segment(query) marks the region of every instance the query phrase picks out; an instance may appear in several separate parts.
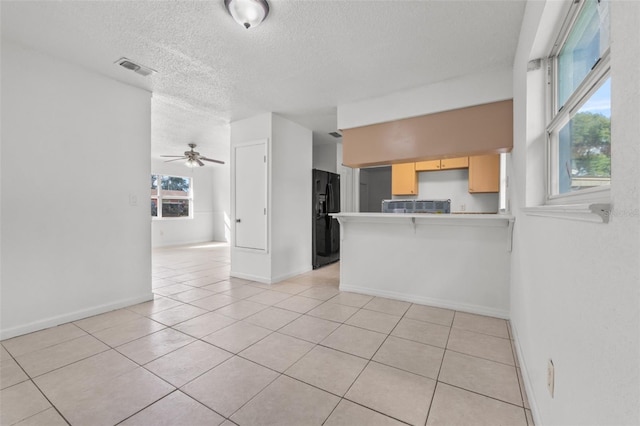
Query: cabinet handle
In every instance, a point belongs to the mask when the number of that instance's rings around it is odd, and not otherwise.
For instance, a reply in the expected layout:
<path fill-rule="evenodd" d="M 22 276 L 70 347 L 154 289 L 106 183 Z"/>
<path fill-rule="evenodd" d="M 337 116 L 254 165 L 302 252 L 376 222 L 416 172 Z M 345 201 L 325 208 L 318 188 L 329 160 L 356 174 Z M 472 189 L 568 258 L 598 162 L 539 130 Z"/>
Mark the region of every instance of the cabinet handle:
<path fill-rule="evenodd" d="M 241 219 L 236 219 L 235 223 L 236 222 L 237 223 L 241 223 Z"/>

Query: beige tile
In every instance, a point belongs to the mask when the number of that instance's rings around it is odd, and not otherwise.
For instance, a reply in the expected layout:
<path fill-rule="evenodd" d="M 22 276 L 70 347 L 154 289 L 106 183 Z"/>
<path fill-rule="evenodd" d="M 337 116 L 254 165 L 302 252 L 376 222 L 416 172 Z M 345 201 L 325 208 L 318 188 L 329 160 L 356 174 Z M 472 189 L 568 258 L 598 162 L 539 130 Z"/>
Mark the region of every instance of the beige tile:
<path fill-rule="evenodd" d="M 154 313 L 181 305 L 181 302 L 165 297 L 155 295 L 154 300 L 131 306 L 125 308 L 136 313 L 142 315 L 148 316 Z"/>
<path fill-rule="evenodd" d="M 386 334 L 389 334 L 400 320 L 401 316 L 392 315 L 380 312 L 372 311 L 364 309 L 361 309 L 347 320 L 345 323 L 351 325 Z"/>
<path fill-rule="evenodd" d="M 231 420 L 244 426 L 259 425 L 321 425 L 341 399 L 333 395 L 288 377 L 282 375 L 232 416 Z"/>
<path fill-rule="evenodd" d="M 216 413 L 191 398 L 180 391 L 176 391 L 131 417 L 119 425 L 126 426 L 145 426 L 149 425 L 160 426 L 172 426 L 176 425 L 193 426 L 212 426 L 222 424 L 225 419 Z"/>
<path fill-rule="evenodd" d="M 450 328 L 445 326 L 406 318 L 403 318 L 398 324 L 391 334 L 395 336 L 422 343 L 445 348 L 449 334 Z"/>
<path fill-rule="evenodd" d="M 168 296 L 182 292 L 187 291 L 194 289 L 194 287 L 183 284 L 174 284 L 174 285 L 159 287 L 161 288 L 153 288 L 153 292 L 164 296 Z"/>
<path fill-rule="evenodd" d="M 7 355 L 7 357 L 0 360 L 0 390 L 28 380 L 28 377 L 22 369 L 11 357 Z"/>
<path fill-rule="evenodd" d="M 92 334 L 97 338 L 111 347 L 116 347 L 152 333 L 166 328 L 164 325 L 146 318 L 140 318 L 109 328 L 108 328 Z"/>
<path fill-rule="evenodd" d="M 273 284 L 271 287 L 272 290 L 289 294 L 293 295 L 301 293 L 311 288 L 311 285 L 301 283 L 287 282 L 282 282 L 284 283 Z"/>
<path fill-rule="evenodd" d="M 364 309 L 366 309 L 384 313 L 399 316 L 403 316 L 412 304 L 408 302 L 406 302 L 385 298 L 380 297 L 376 297 L 364 306 Z"/>
<path fill-rule="evenodd" d="M 337 395 L 343 396 L 367 364 L 367 360 L 328 348 L 317 346 L 287 370 L 285 374 L 312 385 Z"/>
<path fill-rule="evenodd" d="M 123 420 L 171 392 L 175 388 L 141 367 L 129 372 L 112 378 L 101 383 L 96 383 L 86 388 L 71 387 L 59 392 L 52 392 L 43 387 L 43 391 L 60 412 L 71 424 L 104 425 L 113 425 Z"/>
<path fill-rule="evenodd" d="M 436 382 L 433 380 L 374 362 L 370 362 L 345 396 L 345 398 L 402 421 L 415 425 L 424 425 Z"/>
<path fill-rule="evenodd" d="M 295 337 L 314 343 L 318 343 L 324 339 L 336 329 L 339 325 L 338 323 L 317 318 L 305 315 L 303 315 L 279 330 L 280 333 Z"/>
<path fill-rule="evenodd" d="M 214 284 L 224 279 L 224 277 L 212 275 L 213 276 L 207 276 L 196 278 L 189 280 L 183 282 L 183 284 L 195 287 L 202 287 Z"/>
<path fill-rule="evenodd" d="M 251 316 L 247 317 L 244 321 L 270 329 L 275 331 L 301 316 L 301 314 L 283 309 L 272 307 L 270 307 Z"/>
<path fill-rule="evenodd" d="M 206 314 L 199 316 L 176 325 L 172 328 L 197 338 L 201 338 L 224 328 L 236 322 L 236 320 L 226 316 L 217 314 L 214 311 Z"/>
<path fill-rule="evenodd" d="M 378 349 L 385 339 L 387 335 L 347 325 L 341 325 L 338 329 L 321 342 L 322 345 L 365 358 L 370 359 Z"/>
<path fill-rule="evenodd" d="M 74 324 L 89 333 L 93 333 L 140 318 L 140 315 L 125 309 L 120 309 L 91 317 L 74 322 Z"/>
<path fill-rule="evenodd" d="M 144 337 L 116 348 L 122 354 L 141 365 L 145 364 L 168 353 L 186 345 L 194 341 L 194 338 L 172 329 L 166 329 Z"/>
<path fill-rule="evenodd" d="M 188 303 L 214 295 L 216 293 L 198 288 L 190 290 L 170 295 L 169 297 L 176 300 L 186 303 Z"/>
<path fill-rule="evenodd" d="M 300 313 L 305 313 L 309 311 L 322 303 L 322 301 L 315 299 L 299 296 L 293 296 L 277 304 L 274 306 L 281 308 Z"/>
<path fill-rule="evenodd" d="M 1 343 L 5 349 L 15 357 L 51 346 L 86 335 L 87 333 L 73 324 L 69 323 L 21 336 L 6 340 Z"/>
<path fill-rule="evenodd" d="M 11 425 L 25 419 L 37 414 L 51 407 L 49 403 L 36 387 L 31 381 L 25 381 L 0 391 L 0 400 L 2 403 L 2 410 L 0 410 L 0 424 L 5 425 Z"/>
<path fill-rule="evenodd" d="M 152 314 L 150 318 L 167 326 L 171 326 L 207 313 L 209 311 L 197 307 L 185 304 L 156 313 Z"/>
<path fill-rule="evenodd" d="M 519 407 L 442 383 L 438 383 L 432 403 L 427 425 L 464 425 L 491 426 L 496 425 L 527 426 L 524 410 Z"/>
<path fill-rule="evenodd" d="M 221 294 L 236 298 L 237 299 L 243 299 L 263 293 L 266 290 L 246 285 L 229 289 Z"/>
<path fill-rule="evenodd" d="M 332 287 L 321 286 L 323 287 L 313 287 L 298 294 L 301 296 L 308 297 L 325 301 L 330 299 L 340 293 L 339 289 Z"/>
<path fill-rule="evenodd" d="M 328 320 L 339 322 L 345 322 L 354 314 L 359 310 L 359 308 L 333 303 L 327 302 L 311 310 L 306 314 Z"/>
<path fill-rule="evenodd" d="M 525 414 L 528 426 L 535 426 L 535 424 L 533 418 L 532 413 L 530 409 L 525 409 Z"/>
<path fill-rule="evenodd" d="M 525 386 L 523 379 L 522 372 L 520 368 L 516 368 L 521 394 L 523 401 L 523 405 L 525 409 L 530 409 L 530 405 L 529 404 Z"/>
<path fill-rule="evenodd" d="M 232 354 L 216 347 L 200 341 L 195 341 L 148 364 L 144 367 L 170 383 L 176 387 L 180 387 L 226 360 L 232 356 Z"/>
<path fill-rule="evenodd" d="M 207 310 L 212 311 L 229 305 L 238 301 L 239 300 L 225 295 L 219 294 L 215 294 L 211 296 L 191 302 L 190 304 Z"/>
<path fill-rule="evenodd" d="M 439 377 L 439 381 L 520 406 L 523 406 L 515 367 L 455 352 L 446 351 Z"/>
<path fill-rule="evenodd" d="M 224 280 L 202 287 L 204 289 L 215 293 L 219 293 L 224 292 L 237 287 L 241 287 L 245 284 L 235 283 L 231 282 L 227 280 Z"/>
<path fill-rule="evenodd" d="M 287 299 L 292 296 L 287 293 L 278 292 L 276 291 L 268 290 L 252 296 L 246 300 L 271 306 L 283 301 L 283 300 Z"/>
<path fill-rule="evenodd" d="M 54 408 L 49 408 L 20 422 L 15 425 L 17 426 L 67 426 L 67 423 Z"/>
<path fill-rule="evenodd" d="M 404 317 L 408 318 L 447 326 L 451 326 L 456 311 L 423 305 L 413 304 L 406 313 Z"/>
<path fill-rule="evenodd" d="M 454 351 L 511 365 L 514 365 L 514 361 L 511 346 L 510 340 L 470 331 L 453 327 L 451 331 L 447 345 L 447 349 Z"/>
<path fill-rule="evenodd" d="M 240 321 L 209 335 L 203 338 L 203 340 L 233 353 L 238 353 L 272 333 L 272 331 L 244 321 Z"/>
<path fill-rule="evenodd" d="M 361 308 L 372 300 L 374 296 L 370 296 L 361 294 L 345 292 L 342 292 L 331 299 L 328 300 L 331 302 L 354 307 Z"/>
<path fill-rule="evenodd" d="M 81 337 L 52 346 L 44 348 L 38 351 L 32 352 L 16 357 L 16 360 L 31 377 L 36 377 L 50 371 L 64 366 L 91 356 L 109 349 L 109 347 L 92 336 L 86 335 Z"/>
<path fill-rule="evenodd" d="M 402 426 L 406 424 L 369 409 L 344 399 L 343 398 L 331 415 L 324 424 L 324 426 L 352 426 L 356 425 L 379 426 Z"/>
<path fill-rule="evenodd" d="M 242 300 L 226 306 L 215 311 L 216 313 L 220 314 L 239 320 L 243 319 L 267 308 L 267 306 L 258 303 Z"/>
<path fill-rule="evenodd" d="M 278 373 L 236 356 L 226 361 L 183 387 L 181 390 L 227 418 L 270 383 L 278 377 Z"/>
<path fill-rule="evenodd" d="M 508 339 L 509 337 L 506 320 L 491 317 L 459 312 L 456 313 L 453 323 L 453 327 L 462 328 L 464 329 Z"/>
<path fill-rule="evenodd" d="M 277 371 L 283 372 L 313 348 L 313 344 L 299 339 L 274 332 L 260 341 L 241 352 L 239 355 L 254 362 Z"/>
<path fill-rule="evenodd" d="M 63 394 L 68 390 L 72 389 L 78 392 L 100 385 L 116 377 L 130 372 L 139 367 L 136 364 L 119 353 L 114 350 L 110 350 L 50 372 L 35 379 L 34 379 L 40 388 L 49 396 L 53 394 Z"/>
<path fill-rule="evenodd" d="M 372 360 L 433 379 L 437 379 L 444 354 L 444 350 L 440 348 L 404 339 L 389 336 L 373 358 Z"/>

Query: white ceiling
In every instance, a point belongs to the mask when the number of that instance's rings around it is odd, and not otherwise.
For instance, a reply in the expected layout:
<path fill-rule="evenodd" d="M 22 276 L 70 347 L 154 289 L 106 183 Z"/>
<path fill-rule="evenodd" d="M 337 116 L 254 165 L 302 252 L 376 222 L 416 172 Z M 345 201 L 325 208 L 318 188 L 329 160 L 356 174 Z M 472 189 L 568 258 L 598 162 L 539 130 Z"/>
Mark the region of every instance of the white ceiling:
<path fill-rule="evenodd" d="M 270 0 L 270 14 L 261 26 L 247 31 L 236 23 L 225 11 L 223 0 L 210 1 L 1 1 L 2 36 L 127 83 L 153 91 L 152 156 L 182 152 L 190 141 L 198 142 L 200 151 L 211 157 L 228 155 L 228 122 L 270 111 L 280 114 L 313 130 L 315 144 L 334 140 L 326 133 L 336 130 L 336 107 L 340 105 L 469 74 L 512 65 L 526 0 L 438 0 L 414 1 L 392 0 Z M 124 56 L 156 70 L 159 74 L 146 78 L 113 64 Z"/>

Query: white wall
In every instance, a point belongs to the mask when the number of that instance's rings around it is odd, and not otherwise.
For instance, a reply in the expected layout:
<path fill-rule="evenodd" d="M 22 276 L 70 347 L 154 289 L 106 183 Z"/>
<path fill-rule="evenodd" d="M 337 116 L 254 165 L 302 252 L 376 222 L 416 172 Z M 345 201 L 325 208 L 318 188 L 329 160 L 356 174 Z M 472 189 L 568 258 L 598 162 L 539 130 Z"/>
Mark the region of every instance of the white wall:
<path fill-rule="evenodd" d="M 150 153 L 150 93 L 112 80 L 2 39 L 2 131 L 1 180 L 2 184 L 1 325 L 0 338 L 7 338 L 146 300 L 151 299 L 151 279 L 149 195 Z"/>
<path fill-rule="evenodd" d="M 224 165 L 211 163 L 203 167 L 189 168 L 181 162 L 169 163 L 159 160 L 153 160 L 151 169 L 153 174 L 161 174 L 187 177 L 192 178 L 194 199 L 193 206 L 193 218 L 175 218 L 152 220 L 152 246 L 156 247 L 213 241 L 229 241 L 224 232 L 228 229 L 230 180 L 228 159 Z"/>
<path fill-rule="evenodd" d="M 312 131 L 276 115 L 273 115 L 273 135 L 271 153 L 271 232 L 272 270 L 271 281 L 276 282 L 311 270 L 312 252 Z"/>
<path fill-rule="evenodd" d="M 311 215 L 312 205 L 311 196 L 312 166 L 312 132 L 290 121 L 270 113 L 231 123 L 231 133 L 232 153 L 234 146 L 246 142 L 262 139 L 267 139 L 268 175 L 268 209 L 267 252 L 231 247 L 231 275 L 267 283 L 277 282 L 292 276 L 311 270 Z M 231 199 L 231 223 L 235 220 L 234 194 L 235 186 L 232 178 Z M 233 158 L 231 172 L 234 173 Z"/>
<path fill-rule="evenodd" d="M 375 98 L 368 99 L 348 104 L 338 105 L 337 112 L 338 129 L 345 129 L 429 114 L 513 98 L 512 68 L 505 68 L 477 74 L 473 74 Z"/>
<path fill-rule="evenodd" d="M 526 72 L 526 63 L 540 53 L 532 50 L 549 22 L 542 19 L 556 2 L 528 2 L 514 68 L 514 148 L 510 163 L 512 208 L 516 217 L 511 265 L 511 320 L 515 331 L 536 424 L 555 425 L 636 425 L 640 423 L 640 271 L 640 221 L 639 217 L 640 147 L 638 140 L 640 133 L 640 35 L 640 1 L 611 1 L 612 158 L 612 212 L 610 224 L 598 224 L 527 215 L 522 209 L 527 203 L 526 196 L 538 193 L 544 166 L 543 161 L 536 161 L 541 122 L 538 91 L 540 84 Z M 555 398 L 551 398 L 546 388 L 546 364 L 551 357 L 555 366 Z"/>
<path fill-rule="evenodd" d="M 418 173 L 418 194 L 417 199 L 451 199 L 451 211 L 456 212 L 497 213 L 499 208 L 499 196 L 497 193 L 477 194 L 470 194 L 468 188 L 468 169 L 461 169 L 457 170 L 449 170 Z"/>
<path fill-rule="evenodd" d="M 313 146 L 313 168 L 316 169 L 337 173 L 337 144 L 317 144 Z"/>

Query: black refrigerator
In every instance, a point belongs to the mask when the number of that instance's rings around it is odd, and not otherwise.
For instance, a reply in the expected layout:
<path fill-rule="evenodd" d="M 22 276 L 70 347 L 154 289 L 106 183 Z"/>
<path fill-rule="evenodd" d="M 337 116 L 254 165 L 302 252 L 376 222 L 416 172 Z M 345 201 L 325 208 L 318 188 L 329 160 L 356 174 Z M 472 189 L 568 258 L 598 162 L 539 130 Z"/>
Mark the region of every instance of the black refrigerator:
<path fill-rule="evenodd" d="M 328 213 L 335 213 L 340 212 L 340 175 L 322 170 L 313 169 L 313 190 L 312 188 L 313 199 L 312 226 L 313 251 L 312 265 L 314 270 L 324 265 L 338 261 L 340 257 L 340 228 L 337 219 L 331 217 Z"/>

